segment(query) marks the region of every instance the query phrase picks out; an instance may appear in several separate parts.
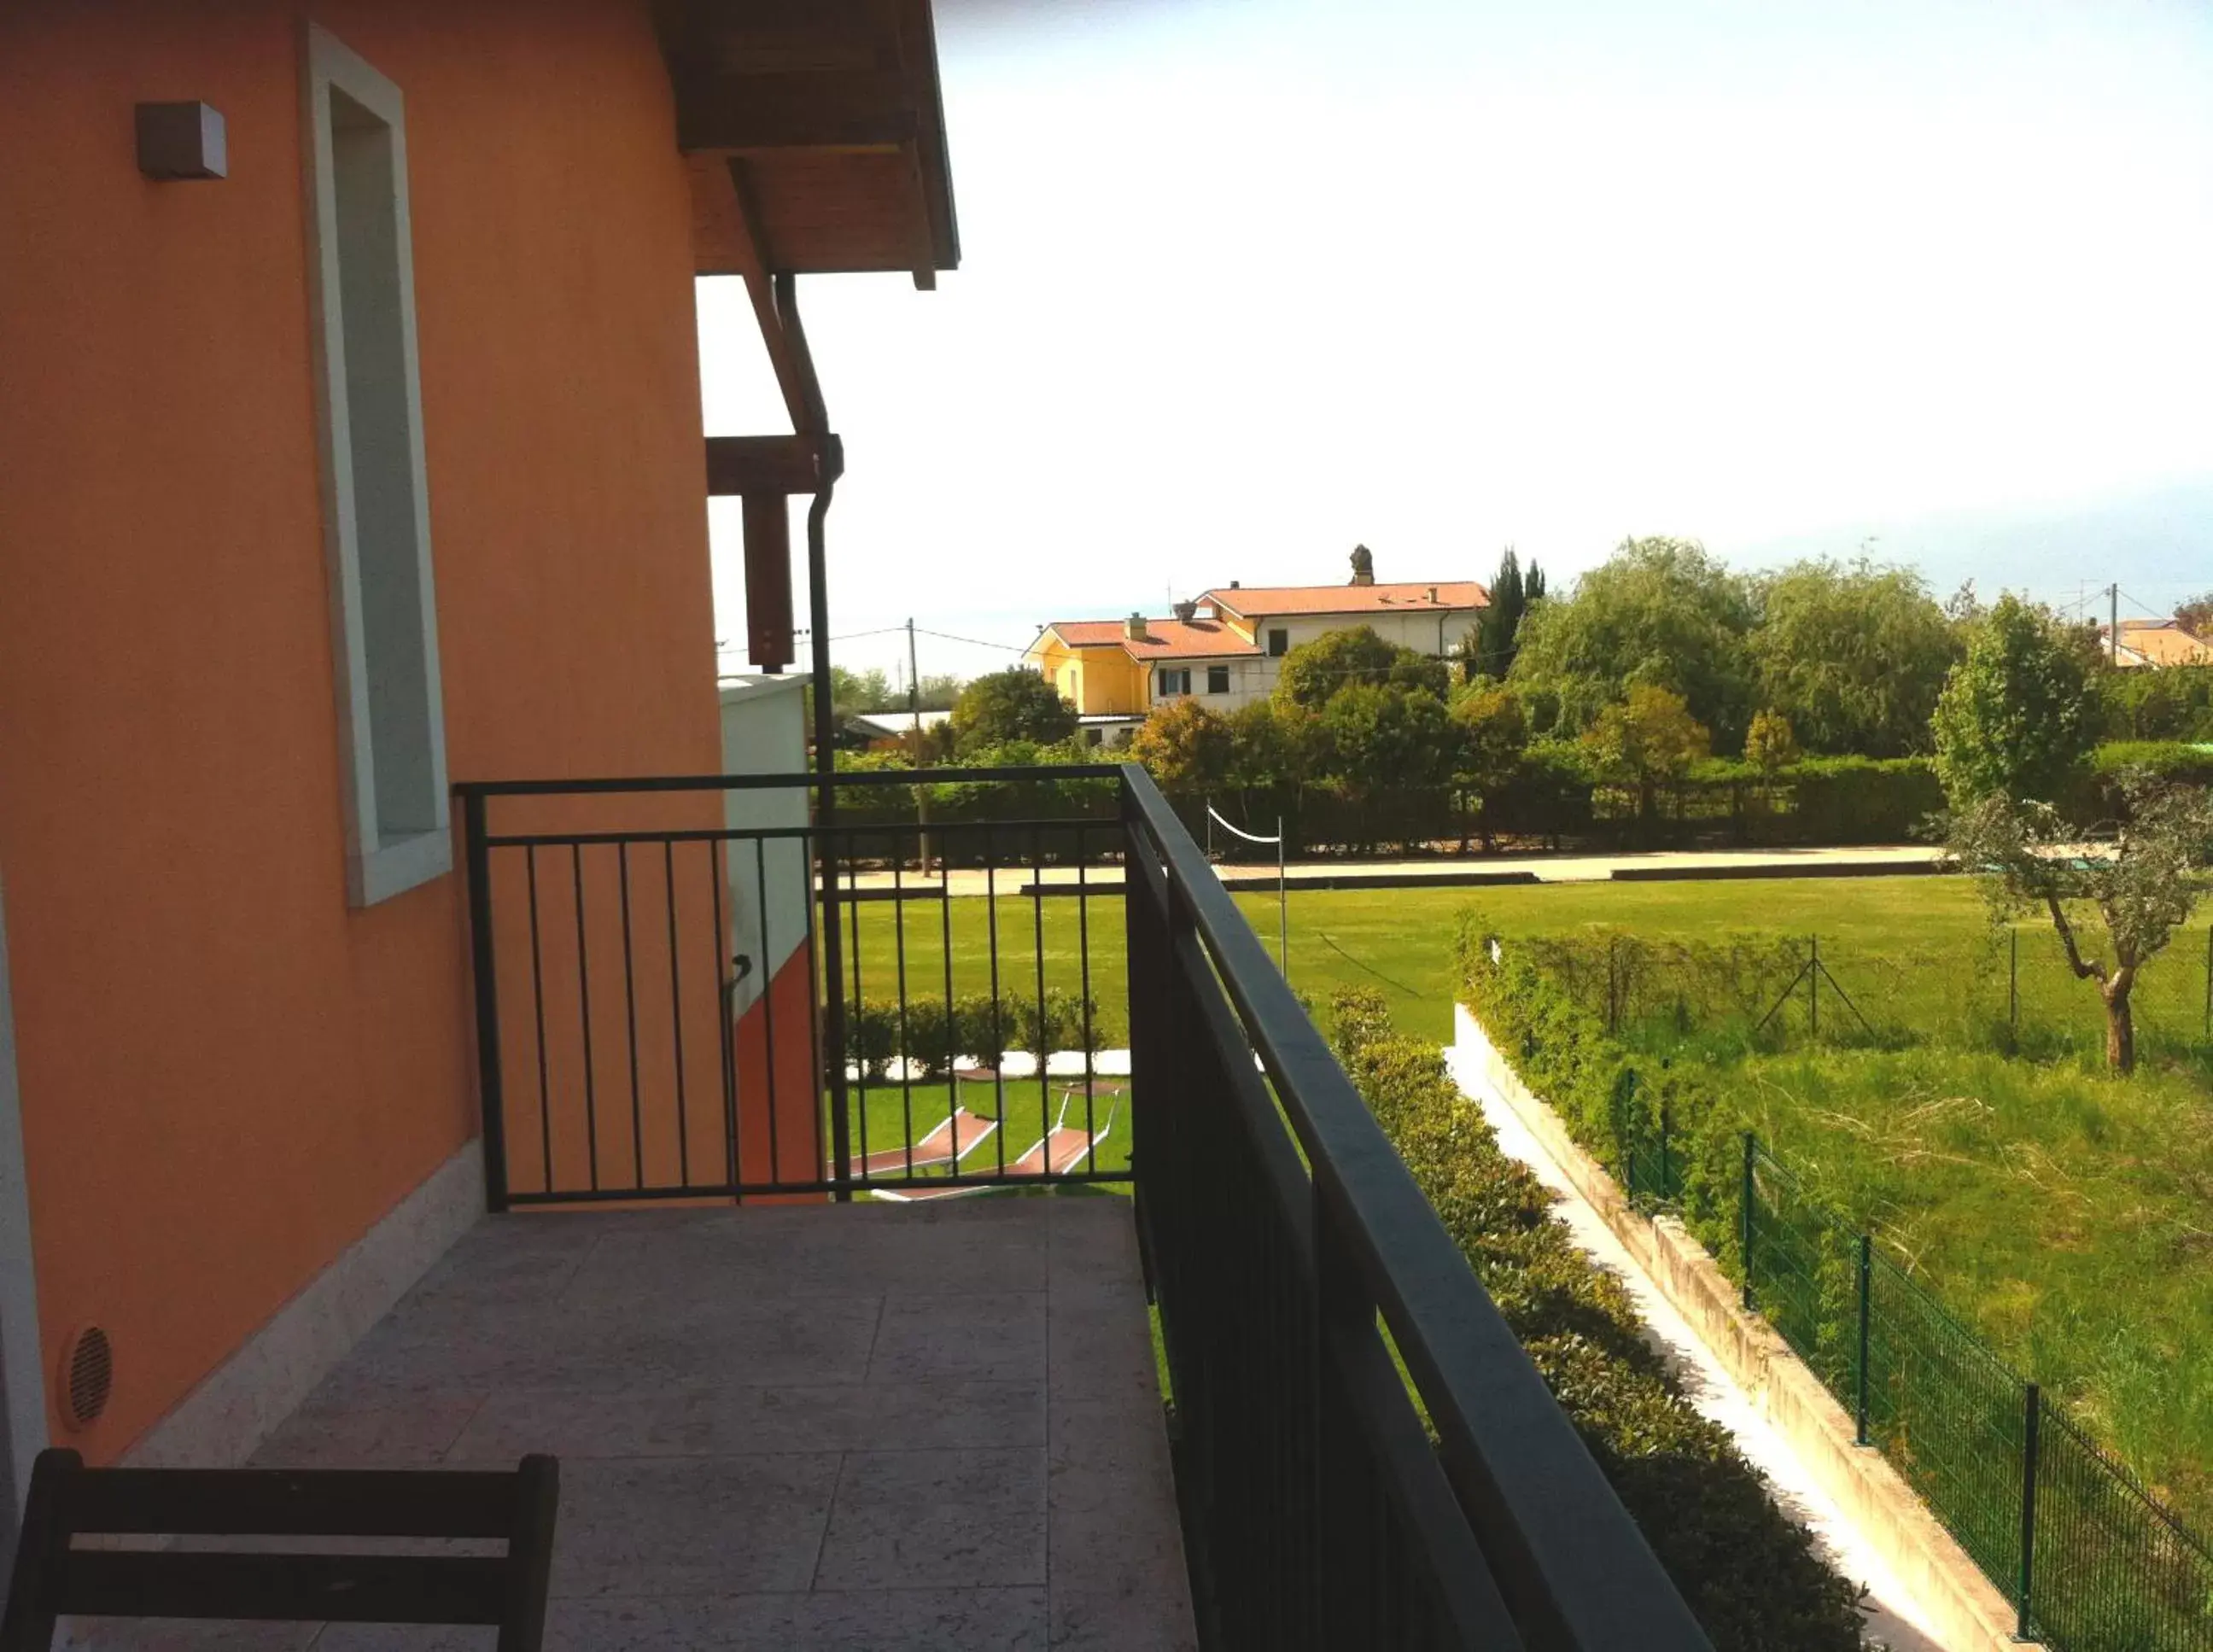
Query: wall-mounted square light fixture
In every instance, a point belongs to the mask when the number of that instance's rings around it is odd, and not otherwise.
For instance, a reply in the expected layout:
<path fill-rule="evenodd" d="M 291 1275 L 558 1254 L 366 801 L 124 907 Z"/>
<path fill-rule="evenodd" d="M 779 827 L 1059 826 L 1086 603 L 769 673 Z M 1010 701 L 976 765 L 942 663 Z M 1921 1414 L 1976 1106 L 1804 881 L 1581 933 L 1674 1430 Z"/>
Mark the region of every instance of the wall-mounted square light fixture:
<path fill-rule="evenodd" d="M 158 180 L 222 179 L 227 176 L 227 138 L 224 118 L 219 111 L 202 101 L 139 103 L 135 107 L 137 165 L 145 177 Z"/>

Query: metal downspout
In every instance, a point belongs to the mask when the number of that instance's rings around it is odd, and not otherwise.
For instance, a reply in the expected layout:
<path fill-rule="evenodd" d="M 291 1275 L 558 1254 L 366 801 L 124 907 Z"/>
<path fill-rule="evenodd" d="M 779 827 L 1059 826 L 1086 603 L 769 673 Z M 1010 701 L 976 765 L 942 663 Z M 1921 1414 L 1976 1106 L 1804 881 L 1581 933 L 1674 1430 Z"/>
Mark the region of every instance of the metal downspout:
<path fill-rule="evenodd" d="M 838 1203 L 850 1203 L 850 1143 L 845 1069 L 846 1026 L 839 892 L 835 848 L 834 713 L 832 693 L 825 523 L 835 487 L 826 478 L 811 499 L 807 521 L 812 671 L 814 680 L 816 878 L 821 915 L 823 1021 L 820 1044 L 831 1098 L 832 1178 Z M 802 367 L 808 400 L 800 423 L 805 434 L 827 435 L 827 418 L 796 303 L 796 278 L 790 272 L 778 272 L 771 278 L 776 310 Z"/>

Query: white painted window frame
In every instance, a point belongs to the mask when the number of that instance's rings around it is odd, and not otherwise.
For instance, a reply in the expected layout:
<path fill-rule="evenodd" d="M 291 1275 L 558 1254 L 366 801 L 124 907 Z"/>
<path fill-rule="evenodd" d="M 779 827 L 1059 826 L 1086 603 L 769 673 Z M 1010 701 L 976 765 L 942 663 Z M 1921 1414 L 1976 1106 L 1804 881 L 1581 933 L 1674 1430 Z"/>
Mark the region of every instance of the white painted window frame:
<path fill-rule="evenodd" d="M 328 33 L 310 23 L 306 30 L 304 113 L 314 390 L 320 448 L 325 552 L 329 582 L 346 832 L 348 901 L 357 908 L 375 904 L 450 872 L 453 860 L 419 375 L 404 101 L 399 88 Z M 399 314 L 405 366 L 407 439 L 426 695 L 430 820 L 420 829 L 396 834 L 381 827 L 371 735 L 369 647 L 365 632 L 338 263 L 339 251 L 332 97 L 333 88 L 389 128 L 393 171 Z"/>

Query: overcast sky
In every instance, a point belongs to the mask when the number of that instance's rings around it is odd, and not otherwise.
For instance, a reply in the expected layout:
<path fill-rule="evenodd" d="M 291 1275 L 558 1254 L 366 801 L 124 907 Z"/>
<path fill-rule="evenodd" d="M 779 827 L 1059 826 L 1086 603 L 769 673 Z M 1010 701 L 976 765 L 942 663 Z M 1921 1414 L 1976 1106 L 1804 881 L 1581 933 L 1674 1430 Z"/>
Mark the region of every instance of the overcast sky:
<path fill-rule="evenodd" d="M 1506 543 L 1566 577 L 1632 533 L 1691 536 L 1747 564 L 1820 549 L 1917 561 L 1945 590 L 1966 576 L 2060 599 L 2114 576 L 2148 609 L 2213 582 L 2213 7 L 2171 0 L 938 0 L 940 52 L 964 259 L 930 294 L 897 277 L 802 278 L 801 302 L 849 470 L 830 517 L 833 637 L 902 622 L 1017 649 L 1048 619 L 1114 616 L 1217 584 L 1338 581 L 1356 540 L 1375 548 L 1379 578 L 1488 578 Z M 738 282 L 699 283 L 708 430 L 730 434 L 787 430 Z M 743 669 L 737 502 L 714 513 L 719 628 Z M 988 669 L 1012 656 L 924 637 L 923 671 Z M 839 643 L 840 663 L 888 665 L 904 641 L 880 636 Z"/>

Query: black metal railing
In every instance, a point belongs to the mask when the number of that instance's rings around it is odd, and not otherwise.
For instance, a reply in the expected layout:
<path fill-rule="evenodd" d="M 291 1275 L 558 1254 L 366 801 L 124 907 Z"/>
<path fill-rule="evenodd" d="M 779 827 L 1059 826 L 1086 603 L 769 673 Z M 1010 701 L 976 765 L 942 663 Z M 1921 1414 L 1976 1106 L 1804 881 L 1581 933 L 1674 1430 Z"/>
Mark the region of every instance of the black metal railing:
<path fill-rule="evenodd" d="M 1094 970 L 1103 897 L 1117 899 L 1121 830 L 1113 814 L 1116 768 L 1088 769 L 1091 815 L 922 822 L 899 775 L 838 776 L 838 789 L 861 796 L 822 825 L 808 777 L 753 775 L 459 786 L 468 867 L 488 1199 L 495 1209 L 522 1204 L 799 1195 L 940 1197 L 1013 1180 L 1127 1181 L 1126 1065 L 1100 1052 L 1127 1027 L 1121 977 Z"/>
<path fill-rule="evenodd" d="M 1047 771 L 840 776 L 826 827 L 802 776 L 461 786 L 491 1203 L 785 1196 L 931 1198 L 1066 1182 L 1131 1183 L 1168 1396 L 1186 1541 L 1204 1643 L 1223 1648 L 1704 1648 L 1708 1643 L 1649 1546 L 1198 846 L 1142 770 L 1098 766 Z M 1051 813 L 1018 820 L 921 819 L 917 787 L 1039 783 L 1062 789 Z M 546 817 L 491 825 L 492 807 Z"/>

